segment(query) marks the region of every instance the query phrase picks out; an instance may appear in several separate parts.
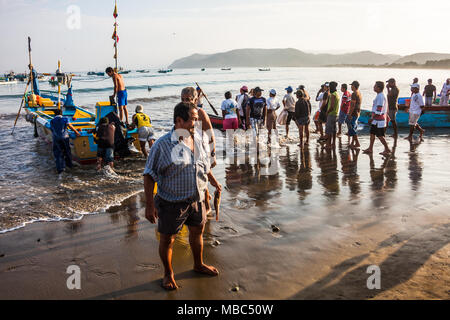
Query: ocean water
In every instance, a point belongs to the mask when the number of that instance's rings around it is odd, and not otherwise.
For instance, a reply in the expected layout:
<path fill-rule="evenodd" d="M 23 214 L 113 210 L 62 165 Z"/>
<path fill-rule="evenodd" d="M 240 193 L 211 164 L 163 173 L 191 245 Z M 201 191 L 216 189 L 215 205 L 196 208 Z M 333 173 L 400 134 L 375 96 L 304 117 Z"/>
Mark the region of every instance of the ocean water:
<path fill-rule="evenodd" d="M 254 207 L 257 212 L 272 211 L 283 204 L 285 215 L 277 219 L 286 219 L 301 206 L 302 210 L 315 210 L 323 206 L 337 207 L 351 201 L 358 204 L 357 210 L 365 210 L 370 207 L 413 211 L 445 206 L 449 194 L 448 183 L 450 175 L 446 169 L 449 159 L 448 143 L 450 139 L 448 130 L 428 131 L 425 142 L 411 144 L 402 139 L 398 139 L 395 156 L 386 159 L 375 153 L 371 159 L 365 155 L 356 155 L 346 147 L 348 139 L 342 138 L 335 153 L 324 153 L 314 139 L 306 150 L 300 151 L 296 142 L 297 131 L 292 124 L 292 140 L 284 141 L 281 146 L 274 146 L 266 151 L 274 156 L 277 174 L 269 174 L 264 170 L 265 160 L 260 158 L 249 160 L 247 148 L 235 150 L 232 154 L 224 152 L 226 139 L 218 136 L 218 165 L 213 172 L 226 188 L 223 197 L 223 207 L 232 211 L 244 211 Z M 11 131 L 25 87 L 24 83 L 0 86 L 0 232 L 12 231 L 34 221 L 71 220 L 81 219 L 83 215 L 100 213 L 143 190 L 142 172 L 145 164 L 144 158 L 122 159 L 116 163 L 117 176 L 106 172 L 96 173 L 94 166 L 76 167 L 60 176 L 56 175 L 50 146 L 33 137 L 33 127 L 20 116 L 14 136 Z M 281 100 L 287 86 L 305 85 L 312 98 L 325 81 L 336 81 L 340 84 L 359 80 L 363 97 L 363 108 L 369 109 L 374 98 L 373 86 L 376 81 L 384 81 L 391 77 L 396 78 L 402 96 L 410 96 L 409 85 L 414 77 L 418 77 L 423 87 L 427 78 L 432 78 L 439 91 L 449 71 L 439 70 L 337 68 L 272 68 L 270 72 L 261 72 L 254 68 L 233 68 L 230 72 L 211 68 L 203 72 L 198 69 L 180 69 L 167 74 L 158 74 L 155 69 L 146 74 L 133 72 L 124 76 L 128 92 L 129 112 L 133 115 L 136 104 L 141 104 L 152 119 L 157 137 L 171 129 L 173 108 L 178 101 L 181 89 L 186 86 L 195 86 L 195 81 L 200 84 L 214 106 L 219 109 L 225 91 L 231 90 L 234 96 L 242 85 L 252 87 L 259 86 L 265 90 L 276 89 Z M 73 80 L 74 103 L 93 111 L 96 101 L 106 101 L 113 90 L 111 79 L 106 77 L 89 77 L 82 73 Z M 367 129 L 361 129 L 361 141 L 364 147 L 368 142 Z M 47 83 L 41 82 L 41 89 L 56 90 Z M 413 197 L 417 191 L 428 196 L 419 198 Z M 212 113 L 205 100 L 206 110 Z M 313 109 L 318 107 L 313 101 Z"/>

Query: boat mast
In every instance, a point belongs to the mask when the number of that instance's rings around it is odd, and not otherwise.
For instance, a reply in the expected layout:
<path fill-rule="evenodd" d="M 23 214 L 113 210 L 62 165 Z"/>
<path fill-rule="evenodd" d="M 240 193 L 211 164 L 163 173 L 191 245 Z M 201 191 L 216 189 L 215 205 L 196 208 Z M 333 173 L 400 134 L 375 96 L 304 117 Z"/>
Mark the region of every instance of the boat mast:
<path fill-rule="evenodd" d="M 117 25 L 117 18 L 118 14 L 117 9 L 117 0 L 115 0 L 115 6 L 113 14 L 114 20 L 114 31 L 113 36 L 115 52 L 114 56 L 115 62 L 115 70 L 117 73 L 118 69 L 118 49 L 117 44 L 118 44 Z"/>
<path fill-rule="evenodd" d="M 59 75 L 61 72 L 61 63 L 59 59 L 58 62 L 58 68 L 56 72 L 56 74 L 58 81 L 58 105 L 57 103 L 58 109 L 61 109 L 60 97 L 61 89 L 61 83 Z"/>

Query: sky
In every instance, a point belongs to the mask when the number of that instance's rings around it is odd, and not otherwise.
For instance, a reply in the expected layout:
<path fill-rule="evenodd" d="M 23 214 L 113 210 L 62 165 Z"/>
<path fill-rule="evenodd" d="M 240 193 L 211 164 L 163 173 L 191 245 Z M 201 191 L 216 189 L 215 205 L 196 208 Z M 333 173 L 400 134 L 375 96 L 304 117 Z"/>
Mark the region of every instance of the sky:
<path fill-rule="evenodd" d="M 450 0 L 379 0 L 375 1 L 361 0 L 256 0 L 190 0 L 118 0 L 119 65 L 127 69 L 159 68 L 167 66 L 176 59 L 196 53 L 208 54 L 242 48 L 293 48 L 312 53 L 341 53 L 368 50 L 379 53 L 404 55 L 421 52 L 450 53 L 450 42 L 448 38 L 448 16 L 450 9 Z M 114 63 L 113 57 L 114 51 L 112 37 L 114 0 L 0 0 L 0 72 L 10 71 L 24 72 L 28 63 L 27 36 L 32 38 L 32 61 L 40 72 L 54 72 L 59 58 L 62 62 L 63 70 L 74 71 L 103 70 Z"/>

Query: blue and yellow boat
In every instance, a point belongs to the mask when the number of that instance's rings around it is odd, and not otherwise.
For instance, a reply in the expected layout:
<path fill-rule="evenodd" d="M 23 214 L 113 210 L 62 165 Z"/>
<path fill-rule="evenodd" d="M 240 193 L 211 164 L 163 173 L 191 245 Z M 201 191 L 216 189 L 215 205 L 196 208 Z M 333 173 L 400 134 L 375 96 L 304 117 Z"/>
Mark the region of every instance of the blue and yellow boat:
<path fill-rule="evenodd" d="M 50 121 L 54 118 L 56 109 L 62 109 L 62 116 L 68 118 L 70 122 L 79 132 L 81 136 L 77 136 L 72 130 L 69 130 L 70 144 L 73 160 L 81 164 L 85 164 L 96 163 L 97 145 L 94 140 L 94 135 L 93 131 L 101 118 L 108 117 L 110 121 L 116 122 L 116 127 L 120 127 L 123 130 L 116 130 L 115 145 L 115 152 L 116 156 L 127 156 L 132 153 L 129 144 L 133 143 L 136 150 L 140 150 L 140 145 L 138 141 L 138 134 L 137 129 L 128 130 L 120 126 L 121 124 L 117 116 L 117 106 L 110 101 L 106 102 L 98 102 L 96 105 L 95 114 L 81 107 L 74 104 L 72 94 L 71 77 L 69 75 L 68 88 L 67 92 L 62 93 L 60 89 L 66 75 L 58 72 L 56 76 L 58 80 L 58 92 L 39 90 L 38 82 L 34 79 L 31 90 L 26 93 L 24 97 L 24 107 L 26 114 L 26 120 L 30 122 L 34 125 L 34 135 L 48 143 L 52 143 L 52 133 L 50 127 Z"/>

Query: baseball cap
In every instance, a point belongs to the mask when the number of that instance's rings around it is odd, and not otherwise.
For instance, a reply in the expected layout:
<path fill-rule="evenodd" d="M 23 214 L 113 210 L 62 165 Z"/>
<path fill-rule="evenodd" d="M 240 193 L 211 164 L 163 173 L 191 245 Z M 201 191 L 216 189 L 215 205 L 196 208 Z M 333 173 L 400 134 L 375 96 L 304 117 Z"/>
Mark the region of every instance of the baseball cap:
<path fill-rule="evenodd" d="M 304 90 L 305 88 L 305 86 L 303 85 L 299 85 L 297 89 L 295 90 Z"/>
<path fill-rule="evenodd" d="M 241 87 L 241 90 L 245 92 L 248 92 L 248 87 L 244 85 L 244 86 Z"/>
<path fill-rule="evenodd" d="M 289 92 L 293 92 L 293 88 L 290 86 L 289 86 L 286 88 L 284 89 Z"/>
<path fill-rule="evenodd" d="M 412 85 L 411 83 L 411 88 L 420 88 L 420 85 L 417 83 L 413 83 Z"/>
<path fill-rule="evenodd" d="M 329 82 L 327 82 L 323 85 L 329 87 Z"/>
<path fill-rule="evenodd" d="M 254 92 L 260 92 L 265 90 L 262 89 L 258 86 L 254 88 Z"/>
<path fill-rule="evenodd" d="M 276 90 L 274 89 L 272 89 L 268 92 L 271 94 L 276 95 Z"/>
<path fill-rule="evenodd" d="M 395 82 L 395 79 L 393 78 L 391 78 L 386 81 L 387 83 L 390 82 Z"/>

